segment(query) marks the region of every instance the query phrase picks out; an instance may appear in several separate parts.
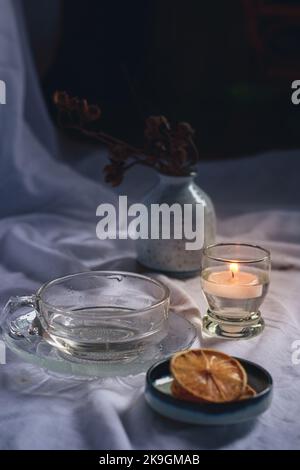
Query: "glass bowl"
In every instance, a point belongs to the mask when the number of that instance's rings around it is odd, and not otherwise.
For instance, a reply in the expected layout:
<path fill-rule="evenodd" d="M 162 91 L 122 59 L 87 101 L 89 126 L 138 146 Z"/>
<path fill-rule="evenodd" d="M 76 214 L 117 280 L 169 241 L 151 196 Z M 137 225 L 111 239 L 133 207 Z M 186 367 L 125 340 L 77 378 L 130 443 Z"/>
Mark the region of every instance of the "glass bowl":
<path fill-rule="evenodd" d="M 36 312 L 36 318 L 33 324 L 32 334 L 38 334 L 65 354 L 84 359 L 95 360 L 125 360 L 138 354 L 146 348 L 158 343 L 167 335 L 168 327 L 169 293 L 168 288 L 158 281 L 145 276 L 127 272 L 95 271 L 75 274 L 56 279 L 45 284 L 33 296 L 17 297 L 11 298 L 4 309 L 1 323 L 11 322 L 20 315 L 20 310 L 24 307 L 33 307 Z"/>

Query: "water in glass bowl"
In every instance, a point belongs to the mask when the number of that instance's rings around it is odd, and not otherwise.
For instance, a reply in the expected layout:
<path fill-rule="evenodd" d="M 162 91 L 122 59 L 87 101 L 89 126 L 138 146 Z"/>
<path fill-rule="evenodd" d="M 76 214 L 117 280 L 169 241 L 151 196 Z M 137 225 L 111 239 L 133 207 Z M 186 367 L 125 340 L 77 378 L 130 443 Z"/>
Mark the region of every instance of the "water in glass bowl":
<path fill-rule="evenodd" d="M 158 343 L 167 335 L 167 323 L 164 317 L 159 321 L 155 317 L 155 310 L 152 315 L 148 313 L 146 319 L 143 314 L 140 315 L 136 312 L 132 315 L 134 311 L 130 309 L 119 307 L 91 307 L 87 308 L 74 309 L 68 316 L 57 313 L 52 317 L 52 321 L 49 330 L 43 333 L 46 340 L 58 348 L 65 353 L 82 359 L 87 358 L 90 360 L 126 360 L 136 356 L 140 352 L 148 346 L 154 343 Z"/>

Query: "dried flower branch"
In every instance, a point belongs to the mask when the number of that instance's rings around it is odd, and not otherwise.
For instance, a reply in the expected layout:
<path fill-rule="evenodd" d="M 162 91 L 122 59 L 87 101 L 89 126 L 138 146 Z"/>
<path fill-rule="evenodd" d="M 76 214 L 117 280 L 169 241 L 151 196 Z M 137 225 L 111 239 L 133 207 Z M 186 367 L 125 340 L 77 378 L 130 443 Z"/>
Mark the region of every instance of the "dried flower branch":
<path fill-rule="evenodd" d="M 110 163 L 104 168 L 106 181 L 114 186 L 121 185 L 125 172 L 129 169 L 138 164 L 149 166 L 164 174 L 178 176 L 190 174 L 193 167 L 199 160 L 199 154 L 193 139 L 194 131 L 190 124 L 185 122 L 179 122 L 174 130 L 165 116 L 151 116 L 146 119 L 144 134 L 144 148 L 138 148 L 99 130 L 97 125 L 101 115 L 101 109 L 95 105 L 91 105 L 85 100 L 81 100 L 76 97 L 70 97 L 66 92 L 56 91 L 53 98 L 58 111 L 58 122 L 61 127 L 77 130 L 89 138 L 100 141 L 108 146 L 110 154 Z"/>

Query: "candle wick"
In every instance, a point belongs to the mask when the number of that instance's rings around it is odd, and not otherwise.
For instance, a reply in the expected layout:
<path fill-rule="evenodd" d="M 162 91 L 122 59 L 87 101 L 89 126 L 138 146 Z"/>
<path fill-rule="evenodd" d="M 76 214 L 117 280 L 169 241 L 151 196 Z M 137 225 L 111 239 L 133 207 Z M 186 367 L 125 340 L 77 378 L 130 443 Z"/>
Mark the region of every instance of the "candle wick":
<path fill-rule="evenodd" d="M 234 273 L 235 272 L 231 271 L 232 277 L 233 280 L 234 278 Z"/>

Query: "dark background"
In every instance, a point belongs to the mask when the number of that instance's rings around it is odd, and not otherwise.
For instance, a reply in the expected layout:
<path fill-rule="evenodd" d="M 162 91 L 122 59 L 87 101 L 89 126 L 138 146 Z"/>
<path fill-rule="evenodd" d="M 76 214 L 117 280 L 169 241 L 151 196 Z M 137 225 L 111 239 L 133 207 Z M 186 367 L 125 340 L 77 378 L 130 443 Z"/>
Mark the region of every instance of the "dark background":
<path fill-rule="evenodd" d="M 203 159 L 232 158 L 270 149 L 300 148 L 300 108 L 291 104 L 291 82 L 300 78 L 300 0 L 230 0 L 206 1 L 190 0 L 43 0 L 38 10 L 36 1 L 26 0 L 26 11 L 34 50 L 44 92 L 54 121 L 56 115 L 50 100 L 55 89 L 60 89 L 99 104 L 103 111 L 102 128 L 118 136 L 139 144 L 142 137 L 144 118 L 153 114 L 165 114 L 171 121 L 188 120 L 196 130 L 198 148 Z"/>

